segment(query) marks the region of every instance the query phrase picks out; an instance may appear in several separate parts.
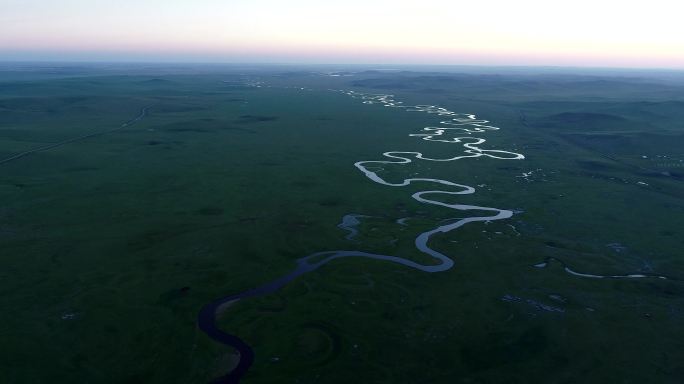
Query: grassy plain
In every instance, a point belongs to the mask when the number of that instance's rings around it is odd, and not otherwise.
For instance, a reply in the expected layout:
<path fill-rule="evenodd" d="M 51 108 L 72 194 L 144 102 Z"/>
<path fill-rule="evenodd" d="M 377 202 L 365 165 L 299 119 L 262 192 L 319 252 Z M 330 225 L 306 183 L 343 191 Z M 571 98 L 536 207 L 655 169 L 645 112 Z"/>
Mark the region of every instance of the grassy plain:
<path fill-rule="evenodd" d="M 475 223 L 434 239 L 430 246 L 454 258 L 456 266 L 448 272 L 429 274 L 378 261 L 354 258 L 339 260 L 299 279 L 274 295 L 236 304 L 221 317 L 220 326 L 250 343 L 257 358 L 244 383 L 494 383 L 565 382 L 677 383 L 684 373 L 684 84 L 650 75 L 527 73 L 498 74 L 400 71 L 350 71 L 346 77 L 306 68 L 197 68 L 93 70 L 40 69 L 0 75 L 0 158 L 90 133 L 114 129 L 150 107 L 144 119 L 122 129 L 0 164 L 0 381 L 4 383 L 204 383 L 229 369 L 235 358 L 230 350 L 206 338 L 195 326 L 198 309 L 208 301 L 264 283 L 290 271 L 295 259 L 317 251 L 355 249 L 431 261 L 414 250 L 414 236 L 460 213 L 420 204 L 410 197 L 425 186 L 390 188 L 371 182 L 352 165 L 357 161 L 379 159 L 389 150 L 419 151 L 434 157 L 461 154 L 462 147 L 408 136 L 440 121 L 434 116 L 369 105 L 329 89 L 391 94 L 408 104 L 434 104 L 487 119 L 502 130 L 477 135 L 488 140 L 482 147 L 524 153 L 526 160 L 467 159 L 445 163 L 421 162 L 387 167 L 382 177 L 399 181 L 410 175 L 443 179 L 477 187 L 477 192 L 452 201 L 519 211 L 512 219 L 487 224 Z M 655 274 L 671 279 L 590 279 L 567 274 L 562 264 L 578 272 L 604 275 Z M 365 214 L 354 242 L 336 225 L 348 213 Z M 546 269 L 532 266 L 551 258 Z M 407 217 L 408 227 L 395 222 Z"/>

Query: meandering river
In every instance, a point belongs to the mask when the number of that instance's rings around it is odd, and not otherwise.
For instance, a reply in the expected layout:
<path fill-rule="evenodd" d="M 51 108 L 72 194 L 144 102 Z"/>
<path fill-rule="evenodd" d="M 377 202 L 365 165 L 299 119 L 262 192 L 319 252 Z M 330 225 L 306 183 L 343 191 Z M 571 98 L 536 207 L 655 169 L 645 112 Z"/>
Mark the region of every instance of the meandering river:
<path fill-rule="evenodd" d="M 436 105 L 407 105 L 388 94 L 367 94 L 343 90 L 338 91 L 360 100 L 365 104 L 376 104 L 384 107 L 395 108 L 408 112 L 421 112 L 437 116 L 442 119 L 437 126 L 424 127 L 420 133 L 410 134 L 423 140 L 459 144 L 463 149 L 461 154 L 447 158 L 432 158 L 424 156 L 421 152 L 405 151 L 384 151 L 382 160 L 362 160 L 354 164 L 370 181 L 389 187 L 402 187 L 417 183 L 433 186 L 410 195 L 418 202 L 466 212 L 474 211 L 478 213 L 421 233 L 415 239 L 415 246 L 418 251 L 432 257 L 435 263 L 421 264 L 411 260 L 395 256 L 370 253 L 357 250 L 342 250 L 322 251 L 297 259 L 295 269 L 283 276 L 254 288 L 218 299 L 204 306 L 198 315 L 198 327 L 214 340 L 234 348 L 241 354 L 238 364 L 230 373 L 217 379 L 216 383 L 238 383 L 254 361 L 254 353 L 250 346 L 238 337 L 219 329 L 216 323 L 217 312 L 241 300 L 273 293 L 301 275 L 315 270 L 336 259 L 347 257 L 369 258 L 399 264 L 425 272 L 441 272 L 452 268 L 454 261 L 448 256 L 430 247 L 429 242 L 434 235 L 447 233 L 471 222 L 485 222 L 507 219 L 513 215 L 513 211 L 496 208 L 443 202 L 438 198 L 447 196 L 475 194 L 476 188 L 446 180 L 430 178 L 407 178 L 400 182 L 389 182 L 379 175 L 385 165 L 397 165 L 408 164 L 415 160 L 443 162 L 455 161 L 470 158 L 485 157 L 502 160 L 522 160 L 525 156 L 513 152 L 481 148 L 486 140 L 471 135 L 500 129 L 472 114 L 457 113 Z M 364 215 L 346 215 L 339 227 L 348 231 L 347 239 L 352 240 L 357 233 L 358 218 Z M 465 136 L 446 138 L 447 132 L 458 132 Z"/>

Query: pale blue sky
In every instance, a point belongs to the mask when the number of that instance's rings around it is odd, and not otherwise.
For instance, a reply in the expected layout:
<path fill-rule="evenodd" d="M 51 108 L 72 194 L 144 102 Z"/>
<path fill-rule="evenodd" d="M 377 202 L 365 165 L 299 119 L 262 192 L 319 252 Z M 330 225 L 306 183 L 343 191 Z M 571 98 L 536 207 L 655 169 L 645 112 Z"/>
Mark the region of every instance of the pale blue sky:
<path fill-rule="evenodd" d="M 632 1 L 628 0 L 577 0 L 570 2 L 531 0 L 505 1 L 484 0 L 470 1 L 438 0 L 408 1 L 370 0 L 323 1 L 301 0 L 282 1 L 268 0 L 118 0 L 0 0 L 0 59 L 101 60 L 264 62 L 397 63 L 527 65 L 569 65 L 684 68 L 684 23 L 680 20 L 684 7 L 679 1 L 669 0 Z"/>

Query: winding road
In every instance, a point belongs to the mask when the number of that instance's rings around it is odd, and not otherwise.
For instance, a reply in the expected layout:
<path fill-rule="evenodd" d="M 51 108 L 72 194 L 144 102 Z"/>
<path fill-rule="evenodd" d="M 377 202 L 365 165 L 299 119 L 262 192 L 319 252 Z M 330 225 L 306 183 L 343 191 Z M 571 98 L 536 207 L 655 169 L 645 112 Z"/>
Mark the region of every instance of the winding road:
<path fill-rule="evenodd" d="M 0 160 L 0 165 L 25 157 L 34 153 L 41 152 L 56 148 L 64 145 L 69 144 L 90 138 L 114 132 L 127 127 L 139 121 L 145 117 L 150 107 L 144 107 L 138 116 L 126 122 L 115 128 L 109 130 L 101 131 L 80 136 L 64 140 L 56 143 L 50 144 L 27 151 L 16 154 Z"/>

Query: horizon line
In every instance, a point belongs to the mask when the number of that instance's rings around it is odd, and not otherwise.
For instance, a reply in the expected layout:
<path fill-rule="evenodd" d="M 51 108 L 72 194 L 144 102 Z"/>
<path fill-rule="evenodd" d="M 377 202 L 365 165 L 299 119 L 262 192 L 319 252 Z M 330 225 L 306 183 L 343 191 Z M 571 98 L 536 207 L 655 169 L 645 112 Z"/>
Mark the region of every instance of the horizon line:
<path fill-rule="evenodd" d="M 119 64 L 124 65 L 128 64 L 147 65 L 249 65 L 272 66 L 358 66 L 415 67 L 454 67 L 473 68 L 530 69 L 534 68 L 545 69 L 568 69 L 591 70 L 612 70 L 645 71 L 684 72 L 684 67 L 669 67 L 655 66 L 651 67 L 641 66 L 589 65 L 534 64 L 477 64 L 437 63 L 402 63 L 380 62 L 355 62 L 313 61 L 309 62 L 301 61 L 234 61 L 212 60 L 165 60 L 109 59 L 105 60 L 93 59 L 68 58 L 59 60 L 51 59 L 0 59 L 0 64 Z"/>

